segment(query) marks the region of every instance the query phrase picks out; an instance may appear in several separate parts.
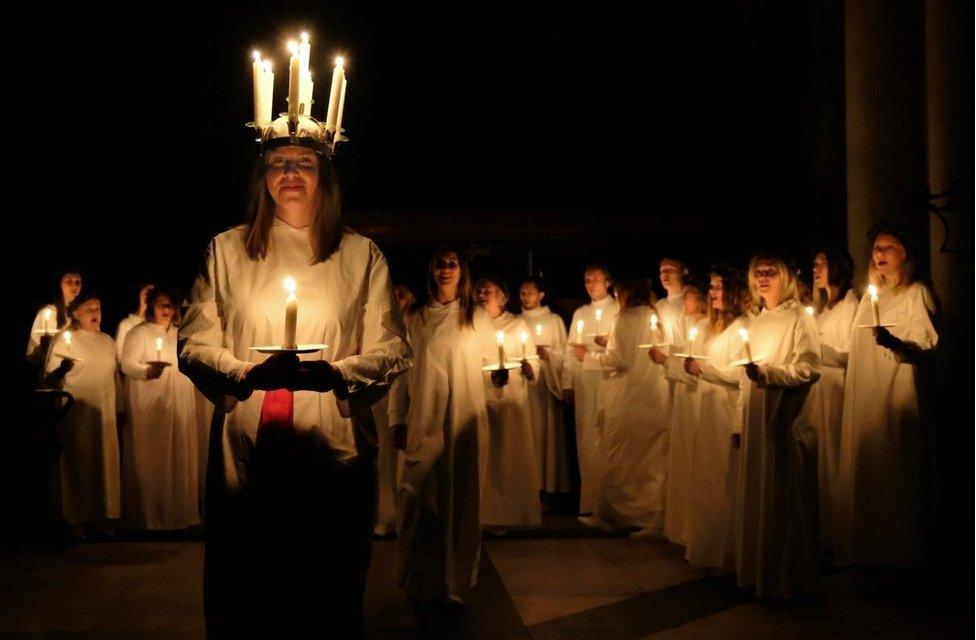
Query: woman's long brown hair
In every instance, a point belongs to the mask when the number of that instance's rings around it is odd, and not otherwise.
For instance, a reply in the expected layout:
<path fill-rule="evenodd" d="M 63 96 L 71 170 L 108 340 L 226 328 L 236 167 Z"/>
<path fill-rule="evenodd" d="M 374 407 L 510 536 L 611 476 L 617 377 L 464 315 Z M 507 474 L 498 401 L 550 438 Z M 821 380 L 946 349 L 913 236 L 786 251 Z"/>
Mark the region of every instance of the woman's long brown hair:
<path fill-rule="evenodd" d="M 710 332 L 714 335 L 721 333 L 738 317 L 744 313 L 748 298 L 748 289 L 740 274 L 732 269 L 719 267 L 712 270 L 709 277 L 719 277 L 722 282 L 722 296 L 723 310 L 717 310 L 709 302 L 708 307 L 708 324 Z"/>
<path fill-rule="evenodd" d="M 323 155 L 317 155 L 318 165 L 318 182 L 315 206 L 315 216 L 308 230 L 313 252 L 312 264 L 325 261 L 337 250 L 344 230 L 341 218 L 341 195 L 337 176 L 331 160 Z M 247 225 L 245 233 L 245 251 L 251 260 L 263 260 L 268 253 L 270 231 L 275 215 L 275 202 L 267 189 L 266 180 L 268 167 L 267 155 L 257 157 L 250 182 L 247 210 Z"/>
<path fill-rule="evenodd" d="M 450 254 L 454 254 L 458 260 L 460 272 L 457 293 L 457 298 L 459 306 L 459 327 L 472 327 L 475 305 L 469 268 L 467 262 L 460 251 L 448 248 L 443 248 L 434 252 L 428 267 L 426 280 L 427 284 L 428 303 L 435 301 L 437 297 L 438 287 L 434 274 L 434 269 L 438 261 Z M 424 312 L 422 308 L 421 313 L 425 320 Z"/>

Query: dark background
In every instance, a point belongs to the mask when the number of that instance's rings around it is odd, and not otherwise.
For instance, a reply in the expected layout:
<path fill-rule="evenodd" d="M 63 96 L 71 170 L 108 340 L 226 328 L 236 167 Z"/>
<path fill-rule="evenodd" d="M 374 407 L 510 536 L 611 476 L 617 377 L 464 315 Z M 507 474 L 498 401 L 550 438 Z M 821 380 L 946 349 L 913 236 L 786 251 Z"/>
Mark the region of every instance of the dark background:
<path fill-rule="evenodd" d="M 15 128 L 18 192 L 7 218 L 13 225 L 15 309 L 10 353 L 21 351 L 35 310 L 50 299 L 51 277 L 60 264 L 79 264 L 86 284 L 104 293 L 104 329 L 110 333 L 135 300 L 134 285 L 147 278 L 188 288 L 209 237 L 243 220 L 245 187 L 255 150 L 252 132 L 243 126 L 252 116 L 250 53 L 255 47 L 276 62 L 275 112 L 283 110 L 287 79 L 286 40 L 310 31 L 316 87 L 314 115 L 324 115 L 333 55 L 345 54 L 349 84 L 344 123 L 349 139 L 336 158 L 344 188 L 344 209 L 351 225 L 380 243 L 398 280 L 419 284 L 433 245 L 452 241 L 472 250 L 476 273 L 499 272 L 514 284 L 527 273 L 528 251 L 551 285 L 553 298 L 582 297 L 581 267 L 587 261 L 604 261 L 620 274 L 652 275 L 662 254 L 681 255 L 701 270 L 718 259 L 742 265 L 757 248 L 783 247 L 806 269 L 811 247 L 822 241 L 846 243 L 842 1 L 727 1 L 717 2 L 647 3 L 644 7 L 490 4 L 467 6 L 371 6 L 360 3 L 148 3 L 132 13 L 81 3 L 21 5 L 12 78 L 20 111 Z"/>

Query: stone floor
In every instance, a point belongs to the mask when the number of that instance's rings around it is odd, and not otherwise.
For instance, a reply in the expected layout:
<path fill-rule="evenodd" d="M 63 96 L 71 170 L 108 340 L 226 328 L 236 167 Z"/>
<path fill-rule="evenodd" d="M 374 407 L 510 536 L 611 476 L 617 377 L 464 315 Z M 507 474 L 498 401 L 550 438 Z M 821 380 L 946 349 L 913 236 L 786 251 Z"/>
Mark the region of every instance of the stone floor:
<path fill-rule="evenodd" d="M 868 638 L 972 637 L 972 611 L 951 613 L 930 601 L 891 602 L 865 596 L 855 587 L 851 573 L 841 572 L 825 578 L 823 600 L 813 604 L 771 604 L 758 602 L 729 579 L 711 577 L 683 562 L 679 546 L 589 534 L 570 526 L 486 541 L 479 586 L 469 595 L 470 611 L 448 615 L 413 610 L 391 580 L 395 541 L 376 541 L 366 601 L 368 639 L 431 637 L 444 638 L 615 639 Z M 192 541 L 116 541 L 77 545 L 63 551 L 25 551 L 0 554 L 0 638 L 187 639 L 204 638 L 201 593 L 203 544 Z"/>

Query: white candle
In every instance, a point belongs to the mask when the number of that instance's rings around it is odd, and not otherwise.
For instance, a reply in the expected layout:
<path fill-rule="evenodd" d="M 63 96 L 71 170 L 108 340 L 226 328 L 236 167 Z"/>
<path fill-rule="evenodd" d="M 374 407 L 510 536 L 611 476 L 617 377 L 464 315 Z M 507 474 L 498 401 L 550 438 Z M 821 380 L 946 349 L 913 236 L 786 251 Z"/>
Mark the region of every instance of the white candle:
<path fill-rule="evenodd" d="M 581 344 L 583 335 L 584 321 L 579 319 L 576 324 L 577 342 L 579 344 Z"/>
<path fill-rule="evenodd" d="M 45 307 L 43 314 L 43 319 L 44 323 L 43 328 L 44 333 L 46 334 L 50 332 L 50 322 L 52 315 L 52 309 L 49 307 Z"/>
<path fill-rule="evenodd" d="M 337 134 L 341 133 L 342 129 L 341 127 L 342 123 L 346 90 L 346 80 L 345 75 L 343 72 L 338 109 L 335 126 L 335 130 Z"/>
<path fill-rule="evenodd" d="M 259 121 L 263 126 L 267 126 L 272 120 L 274 85 L 274 75 L 271 62 L 268 60 L 263 60 L 263 73 L 262 80 L 263 84 L 261 110 L 259 116 Z"/>
<path fill-rule="evenodd" d="M 71 355 L 72 335 L 70 331 L 64 331 L 64 340 L 66 347 L 66 354 L 70 359 Z"/>
<path fill-rule="evenodd" d="M 653 339 L 663 341 L 663 330 L 659 326 L 659 319 L 656 313 L 652 313 L 651 318 L 651 327 L 653 334 Z"/>
<path fill-rule="evenodd" d="M 505 335 L 504 331 L 498 331 L 496 335 L 496 340 L 498 345 L 498 349 L 499 369 L 503 369 L 505 364 L 505 354 L 504 349 Z"/>
<path fill-rule="evenodd" d="M 526 360 L 527 356 L 526 355 L 526 348 L 528 336 L 528 332 L 524 331 L 520 331 L 520 339 L 522 354 L 522 361 Z"/>
<path fill-rule="evenodd" d="M 599 308 L 595 310 L 595 317 L 597 325 L 596 333 L 600 336 L 601 332 L 602 309 Z"/>
<path fill-rule="evenodd" d="M 301 76 L 300 59 L 298 53 L 298 45 L 293 41 L 289 41 L 288 48 L 291 53 L 289 68 L 288 116 L 290 120 L 297 120 L 301 98 L 301 92 L 300 88 L 301 80 Z"/>
<path fill-rule="evenodd" d="M 162 361 L 163 337 L 157 337 L 155 342 L 156 354 L 156 361 L 160 362 Z"/>
<path fill-rule="evenodd" d="M 268 124 L 262 118 L 262 114 L 263 106 L 265 102 L 264 95 L 266 84 L 264 80 L 264 67 L 260 52 L 255 50 L 251 53 L 253 58 L 252 67 L 253 91 L 254 113 L 254 125 L 261 126 Z"/>
<path fill-rule="evenodd" d="M 749 341 L 749 336 L 748 331 L 744 328 L 739 328 L 739 334 L 744 346 L 746 353 L 747 358 L 750 363 L 753 362 L 753 357 L 750 346 Z"/>
<path fill-rule="evenodd" d="M 311 72 L 302 72 L 302 81 L 300 87 L 300 113 L 307 116 L 311 115 L 312 98 L 314 83 L 312 80 Z"/>
<path fill-rule="evenodd" d="M 297 347 L 296 340 L 296 333 L 298 306 L 296 294 L 297 284 L 293 277 L 287 277 L 284 282 L 284 286 L 288 292 L 288 296 L 286 301 L 284 341 L 282 347 L 286 349 L 294 349 Z"/>
<path fill-rule="evenodd" d="M 342 85 L 344 78 L 344 59 L 341 57 L 336 57 L 330 93 L 326 123 L 326 128 L 335 131 L 338 117 L 339 103 L 341 99 Z"/>
<path fill-rule="evenodd" d="M 698 331 L 697 327 L 691 327 L 688 332 L 688 353 L 691 354 L 693 353 L 693 348 L 692 346 L 695 341 L 697 337 Z"/>
<path fill-rule="evenodd" d="M 868 287 L 874 322 L 874 326 L 880 326 L 880 315 L 878 295 L 878 289 L 874 284 L 870 284 Z"/>
<path fill-rule="evenodd" d="M 298 48 L 300 64 L 300 69 L 303 73 L 307 73 L 309 71 L 310 57 L 310 50 L 309 35 L 306 31 L 301 34 L 301 42 Z"/>

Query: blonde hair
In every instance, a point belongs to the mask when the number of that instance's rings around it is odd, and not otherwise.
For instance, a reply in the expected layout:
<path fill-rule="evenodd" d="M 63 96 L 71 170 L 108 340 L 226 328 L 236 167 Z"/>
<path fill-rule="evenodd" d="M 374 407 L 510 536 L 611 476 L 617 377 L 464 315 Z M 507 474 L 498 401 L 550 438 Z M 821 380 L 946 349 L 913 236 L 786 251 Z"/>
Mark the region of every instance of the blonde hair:
<path fill-rule="evenodd" d="M 898 291 L 912 284 L 915 280 L 915 259 L 910 245 L 897 234 L 885 231 L 881 231 L 872 237 L 872 254 L 869 260 L 868 275 L 869 282 L 879 287 L 889 285 L 894 291 Z M 875 265 L 873 255 L 873 246 L 878 237 L 883 235 L 892 239 L 901 247 L 904 255 L 901 265 L 897 274 L 897 282 L 884 282 Z"/>
<path fill-rule="evenodd" d="M 758 314 L 764 306 L 764 300 L 759 293 L 754 270 L 761 265 L 767 265 L 776 268 L 784 282 L 784 291 L 780 303 L 790 300 L 798 300 L 798 291 L 796 274 L 786 263 L 782 258 L 771 254 L 758 254 L 751 260 L 748 270 L 748 287 L 751 299 L 747 309 L 754 314 Z"/>

